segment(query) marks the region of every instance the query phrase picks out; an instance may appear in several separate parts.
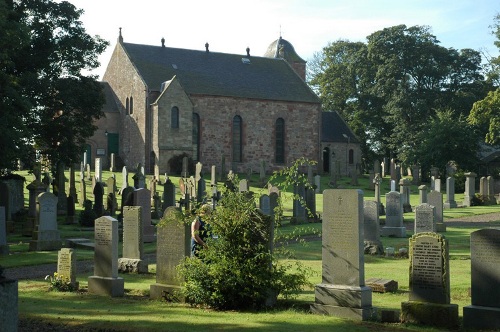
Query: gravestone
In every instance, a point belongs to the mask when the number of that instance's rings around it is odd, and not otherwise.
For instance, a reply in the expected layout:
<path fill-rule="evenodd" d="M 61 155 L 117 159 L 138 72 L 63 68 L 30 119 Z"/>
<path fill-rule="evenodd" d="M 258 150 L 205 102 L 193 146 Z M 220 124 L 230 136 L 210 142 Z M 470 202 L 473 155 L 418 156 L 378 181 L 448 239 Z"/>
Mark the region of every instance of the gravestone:
<path fill-rule="evenodd" d="M 12 220 L 11 216 L 10 207 L 10 198 L 9 189 L 6 183 L 0 182 L 0 206 L 4 206 L 5 208 L 5 212 L 6 220 Z"/>
<path fill-rule="evenodd" d="M 104 212 L 104 206 L 103 202 L 104 192 L 104 187 L 102 183 L 100 182 L 96 182 L 96 183 L 93 190 L 94 198 L 94 206 L 93 208 L 95 212 L 98 217 L 102 216 Z"/>
<path fill-rule="evenodd" d="M 110 156 L 110 172 L 115 172 L 115 153 L 111 153 Z"/>
<path fill-rule="evenodd" d="M 154 242 L 155 238 L 155 227 L 151 223 L 151 198 L 150 200 L 151 195 L 148 189 L 141 188 L 134 191 L 133 196 L 133 206 L 141 206 L 141 216 L 143 231 L 143 241 L 147 243 Z"/>
<path fill-rule="evenodd" d="M 96 182 L 103 182 L 102 173 L 102 167 L 101 158 L 95 158 L 95 169 L 94 171 Z"/>
<path fill-rule="evenodd" d="M 25 187 L 27 188 L 29 193 L 28 210 L 28 215 L 26 220 L 23 226 L 22 235 L 25 236 L 32 236 L 33 231 L 35 226 L 35 221 L 37 214 L 37 197 L 42 193 L 46 192 L 48 187 L 45 183 L 41 182 L 36 176 L 35 180 Z"/>
<path fill-rule="evenodd" d="M 412 184 L 417 185 L 421 184 L 420 183 L 420 166 L 418 165 L 414 165 L 411 167 L 412 177 Z"/>
<path fill-rule="evenodd" d="M 74 250 L 69 248 L 62 248 L 58 253 L 57 272 L 59 276 L 63 276 L 69 279 L 69 281 L 72 285 L 74 290 L 77 290 L 79 287 L 79 282 L 76 281 L 76 256 Z"/>
<path fill-rule="evenodd" d="M 414 232 L 415 234 L 425 232 L 436 232 L 435 211 L 435 207 L 426 203 L 418 205 L 415 209 L 415 215 Z"/>
<path fill-rule="evenodd" d="M 93 178 L 91 174 L 91 168 L 90 164 L 86 164 L 86 177 L 88 181 L 91 181 Z"/>
<path fill-rule="evenodd" d="M 375 201 L 369 201 L 365 200 L 363 203 L 364 209 L 364 221 L 363 225 L 364 243 L 364 253 L 375 255 L 379 255 L 383 254 L 383 246 L 380 240 L 379 212 L 379 204 Z"/>
<path fill-rule="evenodd" d="M 428 203 L 431 205 L 435 207 L 435 215 L 436 231 L 439 232 L 445 232 L 446 230 L 446 225 L 444 224 L 443 203 L 443 194 L 437 191 L 433 191 L 428 194 Z"/>
<path fill-rule="evenodd" d="M 390 176 L 391 180 L 397 181 L 396 180 L 397 176 L 396 175 L 396 164 L 394 158 L 391 158 L 390 163 Z"/>
<path fill-rule="evenodd" d="M 436 178 L 434 182 L 434 191 L 441 192 L 441 180 L 440 178 Z"/>
<path fill-rule="evenodd" d="M 133 198 L 134 192 L 135 191 L 134 187 L 128 186 L 130 187 L 126 187 L 122 192 L 121 206 L 120 210 L 123 211 L 123 207 L 126 206 L 130 206 L 134 204 L 133 202 Z"/>
<path fill-rule="evenodd" d="M 118 206 L 116 196 L 116 190 L 117 190 L 116 186 L 116 182 L 115 178 L 112 176 L 107 179 L 106 185 L 107 183 L 107 204 L 106 209 L 112 217 L 114 215 Z"/>
<path fill-rule="evenodd" d="M 495 181 L 493 177 L 492 176 L 488 176 L 487 179 L 487 192 L 486 192 L 488 204 L 492 205 L 496 205 L 497 204 L 494 191 Z"/>
<path fill-rule="evenodd" d="M 58 199 L 57 208 L 57 214 L 60 215 L 66 215 L 67 213 L 67 196 L 65 190 L 65 186 L 66 180 L 64 170 L 65 172 L 65 165 L 62 161 L 57 164 L 57 195 Z"/>
<path fill-rule="evenodd" d="M 123 191 L 123 190 L 128 187 L 129 187 L 128 177 L 128 173 L 127 168 L 125 165 L 122 169 L 122 186 L 120 190 L 121 195 Z"/>
<path fill-rule="evenodd" d="M 482 229 L 471 233 L 470 241 L 471 259 L 471 305 L 463 307 L 463 322 L 464 328 L 471 329 L 492 330 L 500 329 L 500 229 L 491 229 Z"/>
<path fill-rule="evenodd" d="M 1 324 L 0 327 L 0 331 L 4 332 L 14 332 L 18 331 L 18 327 L 19 323 L 18 318 L 18 309 L 19 305 L 18 294 L 18 282 L 19 281 L 5 278 L 0 274 L 0 320 Z"/>
<path fill-rule="evenodd" d="M 314 175 L 314 183 L 315 189 L 315 193 L 320 193 L 321 191 L 321 177 L 320 175 L 316 175 L 315 177 Z"/>
<path fill-rule="evenodd" d="M 427 186 L 425 185 L 421 185 L 418 187 L 419 191 L 419 203 L 422 204 L 427 203 Z"/>
<path fill-rule="evenodd" d="M 400 187 L 400 191 L 403 208 L 403 212 L 405 213 L 413 211 L 410 202 L 410 181 L 407 179 L 401 179 L 399 182 Z"/>
<path fill-rule="evenodd" d="M 368 179 L 369 186 L 369 190 L 374 190 L 375 188 L 374 180 L 375 176 L 375 174 L 371 169 L 369 172 L 369 181 Z"/>
<path fill-rule="evenodd" d="M 134 187 L 137 189 L 141 189 L 145 188 L 145 176 L 143 172 L 143 168 L 140 162 L 137 166 L 136 171 L 136 172 L 132 177 L 134 181 Z"/>
<path fill-rule="evenodd" d="M 382 181 L 382 177 L 381 179 L 380 174 L 376 173 L 373 180 L 374 186 L 374 198 L 377 203 L 378 203 L 379 209 L 379 216 L 381 215 L 385 215 L 385 209 L 384 205 L 381 203 L 380 194 L 380 188 Z"/>
<path fill-rule="evenodd" d="M 164 184 L 163 198 L 162 209 L 163 210 L 171 206 L 175 206 L 176 202 L 175 201 L 175 186 L 170 179 L 167 179 Z"/>
<path fill-rule="evenodd" d="M 263 214 L 267 215 L 269 216 L 273 214 L 273 212 L 271 209 L 271 203 L 269 195 L 265 194 L 264 194 L 260 196 L 259 201 L 259 207 Z"/>
<path fill-rule="evenodd" d="M 301 182 L 294 185 L 293 192 L 295 197 L 299 197 L 297 199 L 293 198 L 293 214 L 292 219 L 294 223 L 302 223 L 306 221 L 307 215 L 306 208 L 304 205 L 306 202 L 306 189 L 304 184 Z"/>
<path fill-rule="evenodd" d="M 158 234 L 157 242 L 156 271 L 156 283 L 150 286 L 150 299 L 182 300 L 179 294 L 181 287 L 182 280 L 179 280 L 176 268 L 185 258 L 190 256 L 190 240 L 191 236 L 190 229 L 190 225 L 183 223 L 180 213 L 180 209 L 172 206 L 167 208 L 157 230 Z"/>
<path fill-rule="evenodd" d="M 75 203 L 78 203 L 78 197 L 76 189 L 75 174 L 75 164 L 72 164 L 71 168 L 70 166 L 70 179 L 69 192 L 69 196 L 72 196 Z"/>
<path fill-rule="evenodd" d="M 475 181 L 476 173 L 472 172 L 471 172 L 463 174 L 466 176 L 465 187 L 465 191 L 463 205 L 467 207 L 471 206 L 471 203 L 475 195 Z"/>
<path fill-rule="evenodd" d="M 409 323 L 429 325 L 446 328 L 457 328 L 459 323 L 458 320 L 458 305 L 450 304 L 450 283 L 448 242 L 442 235 L 435 233 L 427 232 L 413 235 L 409 240 L 410 256 L 409 289 L 410 290 L 409 301 L 402 303 L 401 320 L 404 323 Z"/>
<path fill-rule="evenodd" d="M 381 236 L 391 236 L 401 238 L 406 237 L 406 228 L 403 224 L 403 209 L 401 199 L 401 193 L 394 191 L 392 191 L 386 194 L 386 215 L 385 224 L 381 230 Z"/>
<path fill-rule="evenodd" d="M 448 177 L 446 180 L 446 200 L 444 204 L 444 208 L 447 209 L 455 208 L 457 207 L 457 203 L 455 200 L 455 181 L 454 177 Z"/>
<path fill-rule="evenodd" d="M 37 218 L 36 220 L 32 238 L 29 245 L 29 251 L 44 251 L 59 250 L 62 244 L 57 222 L 57 202 L 58 198 L 52 193 L 45 192 L 39 195 L 37 201 Z"/>
<path fill-rule="evenodd" d="M 206 203 L 207 199 L 206 184 L 206 182 L 204 178 L 200 178 L 197 183 L 197 196 L 196 194 L 197 202 L 200 203 Z"/>
<path fill-rule="evenodd" d="M 4 179 L 0 180 L 0 182 L 5 184 L 7 187 L 9 196 L 8 200 L 8 204 L 6 208 L 9 212 L 11 216 L 24 209 L 24 178 L 12 178 L 10 179 Z M 12 221 L 12 218 L 9 218 L 8 221 Z M 0 205 L 5 206 L 1 204 Z"/>
<path fill-rule="evenodd" d="M 239 183 L 239 192 L 248 192 L 249 190 L 249 184 L 247 179 L 241 179 Z"/>
<path fill-rule="evenodd" d="M 5 208 L 4 206 L 0 206 L 0 255 L 8 255 L 9 253 L 9 247 L 7 243 L 6 219 L 5 216 Z"/>
<path fill-rule="evenodd" d="M 114 297 L 120 297 L 124 295 L 124 279 L 118 276 L 118 220 L 108 216 L 104 216 L 95 220 L 95 225 L 94 236 L 95 240 L 94 257 L 94 275 L 88 278 L 88 289 L 89 293 Z"/>
<path fill-rule="evenodd" d="M 363 194 L 361 190 L 335 189 L 328 189 L 323 192 L 324 210 L 322 228 L 322 283 L 315 286 L 315 303 L 310 306 L 313 313 L 359 320 L 371 320 L 375 312 L 372 306 L 372 293 L 370 288 L 365 286 L 363 243 Z"/>
<path fill-rule="evenodd" d="M 87 201 L 86 192 L 86 184 L 84 179 L 82 178 L 80 181 L 80 185 L 79 200 L 80 206 L 83 206 L 85 201 L 86 199 Z"/>
<path fill-rule="evenodd" d="M 142 273 L 148 273 L 148 264 L 143 259 L 143 242 L 142 215 L 141 211 L 142 207 L 138 206 L 125 206 L 123 209 L 123 246 L 122 255 L 123 257 L 118 260 L 118 268 L 119 272 Z"/>
<path fill-rule="evenodd" d="M 479 185 L 480 185 L 479 190 L 479 194 L 482 198 L 483 196 L 483 200 L 486 200 L 487 192 L 487 178 L 483 176 L 479 180 Z"/>

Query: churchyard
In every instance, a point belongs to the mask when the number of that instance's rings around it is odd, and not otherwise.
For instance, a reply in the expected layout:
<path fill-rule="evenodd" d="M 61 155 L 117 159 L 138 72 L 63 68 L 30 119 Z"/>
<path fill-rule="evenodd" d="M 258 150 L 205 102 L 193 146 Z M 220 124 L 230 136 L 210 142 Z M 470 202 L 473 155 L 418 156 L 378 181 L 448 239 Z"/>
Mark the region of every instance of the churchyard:
<path fill-rule="evenodd" d="M 310 284 L 294 299 L 279 299 L 276 307 L 257 312 L 217 311 L 159 299 L 151 299 L 150 295 L 158 282 L 155 256 L 158 244 L 148 228 L 124 231 L 130 220 L 149 219 L 133 206 L 141 205 L 137 197 L 124 212 L 123 223 L 108 222 L 107 217 L 100 217 L 95 228 L 82 226 L 75 222 L 84 208 L 81 203 L 75 204 L 75 219 L 69 221 L 67 216 L 57 216 L 57 225 L 38 237 L 27 236 L 25 229 L 27 220 L 14 220 L 6 237 L 9 255 L 0 255 L 0 263 L 5 269 L 48 264 L 57 264 L 53 272 L 72 270 L 78 291 L 68 292 L 48 291 L 49 283 L 44 277 L 22 278 L 18 283 L 18 313 L 21 324 L 45 326 L 50 323 L 53 328 L 61 331 L 74 329 L 132 331 L 254 330 L 291 331 L 315 330 L 320 331 L 394 331 L 413 330 L 432 331 L 441 329 L 430 324 L 399 322 L 399 314 L 411 313 L 415 300 L 422 300 L 432 306 L 439 302 L 442 316 L 463 326 L 463 310 L 473 304 L 498 308 L 498 302 L 482 304 L 482 299 L 471 300 L 471 233 L 484 228 L 500 228 L 500 218 L 491 220 L 479 216 L 500 212 L 500 205 L 461 207 L 442 210 L 445 229 L 433 234 L 442 234 L 446 240 L 426 233 L 437 227 L 426 222 L 434 211 L 429 212 L 428 207 L 420 204 L 422 199 L 422 188 L 415 184 L 408 184 L 408 196 L 404 203 L 420 209 L 402 214 L 402 224 L 394 220 L 387 193 L 392 192 L 390 177 L 385 176 L 379 184 L 380 200 L 387 213 L 381 216 L 380 232 L 391 234 L 379 238 L 384 253 L 377 255 L 363 254 L 363 239 L 355 238 L 368 216 L 363 214 L 363 201 L 375 200 L 377 192 L 368 176 L 358 177 L 356 185 L 352 185 L 352 179 L 341 178 L 336 181 L 340 191 L 322 191 L 329 188 L 330 176 L 317 177 L 320 191 L 315 193 L 315 209 L 322 222 L 291 222 L 292 216 L 301 216 L 300 208 L 289 199 L 284 201 L 284 220 L 276 232 L 288 233 L 299 232 L 305 243 L 292 242 L 285 244 L 295 250 L 297 258 L 315 272 L 310 278 Z M 121 172 L 102 171 L 98 177 L 107 185 L 96 192 L 102 198 L 109 187 L 126 188 Z M 259 196 L 268 192 L 259 174 L 239 174 L 240 179 L 248 178 L 248 189 Z M 67 239 L 87 239 L 95 246 L 77 245 L 72 250 L 59 251 L 51 246 L 53 241 L 67 244 Z M 320 232 L 328 235 L 334 251 L 341 247 L 341 252 L 325 260 Z M 98 260 L 98 266 L 91 270 L 82 272 L 68 266 L 64 262 L 86 261 L 90 262 Z M 483 252 L 483 233 L 473 233 L 480 240 L 473 240 L 478 258 L 488 256 L 489 251 Z M 330 293 L 336 298 L 352 297 L 361 299 L 359 304 L 352 306 L 340 303 L 331 303 Z M 149 190 L 156 185 L 157 197 L 164 197 L 164 185 L 153 184 L 149 175 L 141 179 Z M 380 292 L 364 287 L 364 280 L 383 280 L 372 287 L 394 287 L 393 291 Z M 83 187 L 75 188 L 79 196 L 85 188 L 87 199 L 94 200 L 92 181 L 86 181 Z M 339 275 L 335 270 L 343 270 L 342 253 L 347 257 L 355 271 Z M 335 206 L 335 211 L 347 205 L 348 209 L 340 219 L 338 213 L 331 213 L 332 206 L 324 206 L 324 194 Z M 418 265 L 418 260 L 430 260 L 437 255 L 439 262 L 432 270 Z M 123 239 L 134 238 L 135 234 L 143 234 L 136 246 L 123 248 Z M 175 186 L 175 202 L 181 200 L 178 176 L 169 178 Z M 426 291 L 427 283 L 419 289 L 422 275 L 431 279 L 432 292 Z M 488 283 L 499 283 L 500 273 L 495 276 L 480 276 L 482 285 L 486 277 Z M 127 269 L 144 269 L 144 265 L 148 273 L 122 273 Z M 30 196 L 28 190 L 24 190 L 24 206 L 29 207 Z M 25 187 L 34 177 L 26 172 L 17 172 L 26 178 Z M 453 199 L 460 204 L 465 198 L 463 193 L 456 193 Z M 475 222 L 455 223 L 449 218 L 460 220 L 473 217 Z M 359 228 L 337 227 L 342 223 L 357 224 Z M 488 291 L 476 289 L 476 293 L 486 299 Z M 424 227 L 417 232 L 425 235 L 412 238 L 416 227 Z M 409 270 L 415 273 L 411 290 Z M 109 257 L 97 258 L 96 253 L 109 253 Z M 204 178 L 209 184 L 213 175 L 208 174 Z M 440 293 L 442 298 L 430 298 L 432 294 Z M 69 180 L 72 176 L 67 169 L 65 176 Z M 349 317 L 355 311 L 353 320 L 338 317 Z M 9 306 L 7 298 L 0 305 Z M 334 272 L 324 274 L 333 266 Z M 152 224 L 158 223 L 158 219 L 152 218 Z M 425 252 L 431 246 L 434 253 Z M 338 228 L 330 233 L 328 227 Z M 311 309 L 319 314 L 311 315 Z M 107 181 L 114 176 L 116 181 Z M 351 189 L 362 189 L 361 193 Z M 365 204 L 365 211 L 371 210 Z M 162 175 L 160 181 L 166 183 Z"/>

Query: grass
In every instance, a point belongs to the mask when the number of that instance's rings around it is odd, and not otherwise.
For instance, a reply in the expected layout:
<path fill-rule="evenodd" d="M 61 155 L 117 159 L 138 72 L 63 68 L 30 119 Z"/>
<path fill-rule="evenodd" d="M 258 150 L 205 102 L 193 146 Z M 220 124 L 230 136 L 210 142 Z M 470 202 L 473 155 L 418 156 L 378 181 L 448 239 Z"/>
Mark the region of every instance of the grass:
<path fill-rule="evenodd" d="M 314 301 L 314 287 L 305 288 L 294 300 L 279 299 L 278 307 L 261 312 L 214 311 L 176 303 L 170 303 L 149 299 L 149 285 L 155 283 L 155 265 L 149 265 L 150 273 L 143 275 L 121 274 L 125 281 L 125 296 L 121 298 L 111 298 L 93 295 L 86 292 L 88 277 L 92 274 L 78 274 L 81 291 L 72 293 L 48 292 L 48 282 L 41 280 L 19 281 L 19 318 L 90 329 L 133 331 L 141 330 L 156 331 L 283 331 L 291 332 L 308 330 L 323 331 L 438 331 L 430 327 L 400 324 L 385 324 L 373 322 L 355 322 L 334 317 L 313 315 L 307 310 Z M 463 306 L 470 305 L 468 290 L 470 286 L 470 253 L 469 245 L 470 233 L 478 228 L 469 226 L 457 227 L 449 226 L 444 234 L 450 246 L 451 303 L 458 304 L 460 316 Z M 399 258 L 365 256 L 365 279 L 373 277 L 397 280 L 400 288 L 396 293 L 373 293 L 373 307 L 399 310 L 402 302 L 408 300 L 408 280 L 409 260 Z M 306 266 L 310 267 L 314 272 L 309 281 L 313 285 L 321 282 L 321 241 L 314 241 L 314 237 L 321 231 L 321 223 L 294 225 L 285 222 L 279 230 L 284 236 L 299 233 L 313 240 L 304 244 L 291 242 L 287 246 L 294 249 L 297 258 Z M 11 256 L 0 256 L 2 266 L 7 267 L 25 266 L 57 262 L 57 252 L 28 252 L 29 238 L 18 235 L 8 235 Z M 500 211 L 500 206 L 483 206 L 445 210 L 445 218 L 457 218 Z M 93 233 L 76 225 L 64 225 L 62 218 L 59 222 L 62 237 L 82 237 L 93 238 Z M 406 238 L 381 238 L 384 247 L 390 246 L 397 249 L 408 246 L 409 231 Z M 358 180 L 367 200 L 373 197 L 373 191 L 368 190 L 368 178 L 362 177 Z M 93 250 L 76 249 L 76 255 L 79 260 L 93 259 Z M 412 205 L 418 204 L 418 190 L 412 186 Z M 323 206 L 322 194 L 317 194 L 317 211 L 321 213 Z M 155 252 L 155 244 L 145 244 L 145 252 Z M 285 214 L 290 216 L 292 208 L 291 201 L 285 204 Z M 252 185 L 251 190 L 257 193 L 266 192 L 260 186 Z M 389 181 L 383 180 L 382 193 L 388 191 Z M 121 188 L 121 173 L 116 173 L 117 187 Z M 408 212 L 404 217 L 406 221 L 413 221 L 414 215 Z M 344 188 L 351 188 L 348 179 L 341 179 Z M 324 189 L 329 179 L 323 177 L 322 184 Z M 500 227 L 500 222 L 490 222 L 491 226 Z M 112 173 L 104 171 L 103 179 L 109 177 Z M 257 184 L 259 179 L 254 176 L 250 183 Z M 457 202 L 464 197 L 456 194 Z M 159 185 L 158 190 L 161 196 L 163 188 Z M 178 184 L 178 177 L 171 180 Z"/>

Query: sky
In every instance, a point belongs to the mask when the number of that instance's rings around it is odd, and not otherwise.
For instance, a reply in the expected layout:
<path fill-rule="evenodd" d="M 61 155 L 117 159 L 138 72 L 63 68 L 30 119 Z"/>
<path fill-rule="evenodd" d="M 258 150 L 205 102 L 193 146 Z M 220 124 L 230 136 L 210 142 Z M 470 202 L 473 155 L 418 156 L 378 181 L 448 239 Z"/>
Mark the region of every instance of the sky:
<path fill-rule="evenodd" d="M 100 57 L 101 67 L 93 73 L 102 77 L 117 41 L 120 26 L 124 42 L 160 46 L 163 37 L 167 47 L 205 50 L 205 43 L 209 43 L 211 52 L 246 54 L 246 47 L 250 48 L 251 55 L 262 56 L 272 42 L 281 36 L 292 44 L 299 55 L 306 61 L 312 59 L 313 55 L 331 42 L 341 39 L 365 42 L 368 35 L 385 28 L 401 24 L 409 26 L 428 25 L 443 47 L 456 49 L 471 48 L 493 56 L 499 56 L 499 51 L 494 45 L 495 38 L 491 33 L 495 15 L 500 13 L 500 1 L 496 0 L 305 0 L 186 0 L 179 1 L 159 0 L 125 1 L 121 0 L 68 0 L 77 7 L 84 10 L 81 20 L 90 35 L 97 35 L 110 42 L 110 46 Z"/>

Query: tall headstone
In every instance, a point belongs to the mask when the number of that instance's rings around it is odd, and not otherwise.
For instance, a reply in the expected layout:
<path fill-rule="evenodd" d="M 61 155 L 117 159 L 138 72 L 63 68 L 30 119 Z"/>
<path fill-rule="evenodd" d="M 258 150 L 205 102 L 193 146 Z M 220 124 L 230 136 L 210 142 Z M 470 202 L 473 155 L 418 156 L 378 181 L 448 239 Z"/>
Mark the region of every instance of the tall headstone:
<path fill-rule="evenodd" d="M 450 283 L 448 242 L 442 235 L 435 233 L 428 232 L 424 233 L 417 233 L 410 238 L 409 244 L 410 250 L 410 262 L 409 285 L 410 292 L 409 301 L 402 303 L 401 318 L 401 322 L 429 325 L 447 328 L 454 328 L 458 327 L 458 305 L 450 304 Z"/>
<path fill-rule="evenodd" d="M 76 203 L 78 203 L 78 197 L 76 189 L 75 174 L 75 164 L 72 164 L 70 168 L 70 178 L 69 191 L 69 195 L 73 197 L 73 201 Z"/>
<path fill-rule="evenodd" d="M 392 158 L 390 161 L 390 174 L 391 180 L 392 180 L 396 181 L 397 178 L 396 173 L 396 164 L 394 159 Z"/>
<path fill-rule="evenodd" d="M 124 295 L 124 279 L 118 276 L 118 220 L 108 216 L 104 216 L 95 220 L 95 225 L 94 236 L 95 240 L 94 257 L 94 275 L 88 278 L 88 289 L 89 293 L 114 297 L 120 297 Z"/>
<path fill-rule="evenodd" d="M 418 187 L 419 191 L 419 203 L 422 204 L 427 203 L 427 186 L 425 185 L 421 185 Z"/>
<path fill-rule="evenodd" d="M 6 219 L 5 216 L 5 208 L 4 206 L 0 206 L 0 255 L 8 255 L 9 253 L 9 247 L 7 243 Z"/>
<path fill-rule="evenodd" d="M 420 169 L 419 165 L 414 165 L 411 167 L 412 173 L 412 184 L 417 185 L 421 184 L 420 183 Z"/>
<path fill-rule="evenodd" d="M 435 211 L 435 207 L 426 203 L 422 203 L 424 204 L 417 205 L 415 209 L 415 215 L 414 232 L 415 234 L 425 232 L 436 232 Z"/>
<path fill-rule="evenodd" d="M 180 209 L 172 206 L 167 208 L 158 228 L 157 250 L 156 283 L 150 286 L 150 298 L 155 299 L 159 299 L 163 298 L 169 300 L 178 298 L 182 280 L 179 280 L 176 268 L 185 258 L 190 256 L 190 240 L 191 236 L 190 231 L 190 226 L 182 222 L 180 214 Z"/>
<path fill-rule="evenodd" d="M 436 178 L 434 182 L 434 191 L 441 192 L 441 180 L 440 178 Z"/>
<path fill-rule="evenodd" d="M 479 179 L 479 186 L 480 184 L 479 190 L 479 194 L 484 198 L 486 195 L 487 197 L 487 180 L 484 176 Z"/>
<path fill-rule="evenodd" d="M 293 221 L 297 223 L 302 223 L 306 221 L 307 216 L 306 205 L 305 207 L 306 199 L 306 189 L 304 183 L 299 183 L 294 186 L 294 197 L 298 197 L 293 199 Z"/>
<path fill-rule="evenodd" d="M 81 207 L 82 206 L 83 206 L 86 199 L 87 199 L 86 194 L 86 184 L 84 179 L 82 178 L 80 181 L 79 201 Z"/>
<path fill-rule="evenodd" d="M 33 236 L 29 246 L 29 251 L 42 251 L 59 250 L 62 244 L 57 222 L 57 203 L 58 199 L 54 194 L 45 192 L 40 194 L 38 197 L 37 214 L 37 219 L 35 224 L 35 228 L 33 232 Z"/>
<path fill-rule="evenodd" d="M 431 205 L 435 207 L 435 213 L 436 231 L 439 232 L 445 232 L 446 230 L 446 225 L 444 224 L 443 203 L 443 194 L 437 191 L 433 191 L 428 194 L 428 203 Z"/>
<path fill-rule="evenodd" d="M 316 193 L 320 193 L 321 191 L 321 177 L 320 175 L 316 175 L 315 177 L 314 175 L 314 179 L 315 191 Z"/>
<path fill-rule="evenodd" d="M 58 180 L 57 184 L 58 190 L 57 195 L 58 199 L 57 208 L 57 214 L 60 215 L 66 215 L 67 213 L 67 196 L 65 190 L 66 185 L 65 187 L 66 180 L 64 170 L 65 170 L 65 166 L 63 162 L 59 162 L 57 165 L 57 172 Z"/>
<path fill-rule="evenodd" d="M 141 211 L 142 207 L 138 206 L 125 206 L 123 209 L 123 246 L 122 255 L 123 257 L 118 260 L 118 269 L 120 272 L 141 273 L 148 273 L 148 264 L 143 259 L 143 242 L 142 238 L 143 234 L 142 223 L 142 215 Z"/>
<path fill-rule="evenodd" d="M 10 332 L 17 332 L 19 323 L 18 314 L 19 301 L 18 298 L 18 281 L 6 278 L 2 278 L 0 275 L 0 320 L 1 324 L 0 329 L 1 331 Z"/>
<path fill-rule="evenodd" d="M 147 243 L 154 242 L 155 238 L 155 227 L 151 223 L 151 195 L 149 189 L 143 189 L 134 190 L 134 206 L 142 206 L 141 212 L 141 216 L 143 231 L 143 241 Z"/>
<path fill-rule="evenodd" d="M 370 201 L 364 200 L 364 226 L 363 230 L 364 236 L 364 253 L 375 255 L 383 254 L 383 247 L 380 238 L 379 211 L 379 204 L 375 201 Z"/>
<path fill-rule="evenodd" d="M 455 208 L 458 206 L 456 201 L 455 200 L 455 180 L 453 176 L 446 178 L 446 200 L 444 204 L 444 208 L 447 209 Z"/>
<path fill-rule="evenodd" d="M 174 206 L 176 205 L 175 198 L 175 186 L 170 179 L 167 179 L 164 184 L 163 198 L 162 209 L 164 210 L 170 206 Z"/>
<path fill-rule="evenodd" d="M 93 177 L 92 176 L 91 172 L 91 168 L 90 164 L 86 164 L 86 170 L 85 174 L 86 172 L 86 177 L 88 181 L 91 181 Z"/>
<path fill-rule="evenodd" d="M 120 190 L 120 193 L 122 193 L 125 188 L 129 187 L 128 177 L 128 173 L 127 168 L 125 165 L 122 169 L 122 186 Z"/>
<path fill-rule="evenodd" d="M 465 191 L 463 205 L 467 207 L 471 206 L 472 201 L 475 195 L 475 181 L 476 173 L 472 172 L 471 172 L 463 174 L 466 176 L 465 187 Z"/>
<path fill-rule="evenodd" d="M 386 194 L 386 215 L 385 224 L 381 230 L 381 236 L 390 236 L 397 237 L 401 238 L 406 237 L 406 228 L 403 223 L 403 210 L 401 198 L 401 193 L 394 191 L 392 191 Z"/>
<path fill-rule="evenodd" d="M 379 215 L 385 214 L 385 210 L 381 202 L 380 195 L 380 186 L 382 182 L 382 178 L 381 178 L 380 174 L 376 173 L 373 180 L 374 186 L 374 196 L 375 200 L 378 204 L 379 208 Z"/>
<path fill-rule="evenodd" d="M 145 175 L 143 171 L 143 168 L 140 162 L 137 166 L 136 171 L 132 178 L 133 178 L 134 182 L 134 187 L 137 189 L 141 189 L 145 188 Z"/>
<path fill-rule="evenodd" d="M 110 156 L 110 172 L 115 172 L 115 153 L 111 153 Z"/>
<path fill-rule="evenodd" d="M 404 213 L 411 212 L 412 208 L 410 202 L 410 183 L 409 179 L 403 179 L 399 180 L 401 198 L 403 207 L 403 211 Z"/>
<path fill-rule="evenodd" d="M 323 238 L 322 243 L 322 283 L 315 286 L 315 303 L 311 305 L 311 312 L 319 314 L 323 314 L 359 320 L 370 320 L 374 313 L 371 288 L 365 286 L 363 243 L 363 194 L 361 190 L 335 189 L 328 189 L 323 192 L 324 206 L 322 229 Z"/>
<path fill-rule="evenodd" d="M 102 216 L 104 212 L 104 206 L 103 202 L 104 192 L 104 187 L 102 183 L 97 181 L 93 190 L 94 198 L 94 206 L 93 208 L 97 216 Z"/>
<path fill-rule="evenodd" d="M 34 218 L 36 217 L 37 199 L 38 195 L 44 192 L 46 192 L 47 188 L 47 187 L 44 183 L 39 180 L 35 180 L 25 187 L 28 189 L 29 194 L 28 213 L 28 217 Z M 1 201 L 0 205 L 2 205 Z"/>
<path fill-rule="evenodd" d="M 496 205 L 497 204 L 494 191 L 495 181 L 493 177 L 492 176 L 488 176 L 487 179 L 487 192 L 486 192 L 488 203 L 492 205 Z"/>
<path fill-rule="evenodd" d="M 471 259 L 471 305 L 463 307 L 463 324 L 466 329 L 496 330 L 500 329 L 500 229 L 482 229 L 471 233 L 470 241 Z"/>
<path fill-rule="evenodd" d="M 59 276 L 63 276 L 69 279 L 69 281 L 72 285 L 74 290 L 77 290 L 79 287 L 79 283 L 76 279 L 76 256 L 74 250 L 70 248 L 62 248 L 58 253 L 57 272 Z"/>
<path fill-rule="evenodd" d="M 102 167 L 101 158 L 95 158 L 95 169 L 94 173 L 95 173 L 96 182 L 100 182 L 103 181 L 102 176 Z"/>

